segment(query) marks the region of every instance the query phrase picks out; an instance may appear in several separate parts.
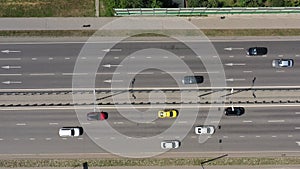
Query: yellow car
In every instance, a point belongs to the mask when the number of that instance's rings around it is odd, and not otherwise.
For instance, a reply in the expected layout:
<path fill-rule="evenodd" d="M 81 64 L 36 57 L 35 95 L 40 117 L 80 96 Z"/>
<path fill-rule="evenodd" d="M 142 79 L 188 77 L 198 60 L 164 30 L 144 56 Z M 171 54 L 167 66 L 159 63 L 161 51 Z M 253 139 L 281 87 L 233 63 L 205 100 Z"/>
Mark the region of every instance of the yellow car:
<path fill-rule="evenodd" d="M 178 111 L 174 109 L 166 109 L 164 110 L 160 110 L 158 113 L 158 117 L 161 118 L 176 118 L 178 115 Z"/>

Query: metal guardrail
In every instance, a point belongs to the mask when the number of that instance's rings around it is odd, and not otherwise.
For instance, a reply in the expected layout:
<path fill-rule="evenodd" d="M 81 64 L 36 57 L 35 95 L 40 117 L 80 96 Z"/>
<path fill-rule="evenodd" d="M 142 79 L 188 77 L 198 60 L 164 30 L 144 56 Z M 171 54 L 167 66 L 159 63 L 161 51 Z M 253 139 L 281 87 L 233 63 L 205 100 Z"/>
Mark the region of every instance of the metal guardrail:
<path fill-rule="evenodd" d="M 162 16 L 160 15 L 171 16 L 190 16 L 218 14 L 281 14 L 300 13 L 300 7 L 263 7 L 243 8 L 239 7 L 229 8 L 204 8 L 201 7 L 197 8 L 127 8 L 123 9 L 117 8 L 114 9 L 115 13 L 115 16 L 153 16 L 157 15 Z"/>

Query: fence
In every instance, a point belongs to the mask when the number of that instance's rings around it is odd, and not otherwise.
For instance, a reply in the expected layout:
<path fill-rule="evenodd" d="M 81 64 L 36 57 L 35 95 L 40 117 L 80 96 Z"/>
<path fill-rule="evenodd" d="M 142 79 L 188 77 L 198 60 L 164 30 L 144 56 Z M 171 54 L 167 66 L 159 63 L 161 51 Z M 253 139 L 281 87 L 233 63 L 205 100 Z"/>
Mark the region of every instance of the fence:
<path fill-rule="evenodd" d="M 300 7 L 266 7 L 248 8 L 244 8 L 236 7 L 234 8 L 130 8 L 122 9 L 118 8 L 114 9 L 115 13 L 115 16 L 151 16 L 156 15 L 163 16 L 161 15 L 170 16 L 193 16 L 202 15 L 223 14 L 281 14 L 300 13 Z"/>

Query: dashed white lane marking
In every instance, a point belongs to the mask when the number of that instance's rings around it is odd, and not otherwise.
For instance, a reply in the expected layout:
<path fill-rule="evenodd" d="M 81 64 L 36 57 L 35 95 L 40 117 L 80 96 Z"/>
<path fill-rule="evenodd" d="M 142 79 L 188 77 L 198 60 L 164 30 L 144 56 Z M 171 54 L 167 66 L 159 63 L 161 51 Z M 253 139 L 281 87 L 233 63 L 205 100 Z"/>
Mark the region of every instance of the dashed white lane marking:
<path fill-rule="evenodd" d="M 247 123 L 251 123 L 253 122 L 249 120 L 245 120 L 242 122 Z"/>
<path fill-rule="evenodd" d="M 300 57 L 300 55 L 296 54 L 295 57 Z"/>
<path fill-rule="evenodd" d="M 179 139 L 180 137 L 179 136 L 175 136 L 175 139 Z"/>
<path fill-rule="evenodd" d="M 104 57 L 98 57 L 98 59 L 102 59 Z"/>
<path fill-rule="evenodd" d="M 257 136 L 259 135 L 255 136 L 256 138 L 260 138 L 262 136 Z"/>
<path fill-rule="evenodd" d="M 297 145 L 300 146 L 300 141 L 296 141 Z"/>
<path fill-rule="evenodd" d="M 97 72 L 96 75 L 110 75 L 121 74 L 119 72 Z"/>
<path fill-rule="evenodd" d="M 228 136 L 223 136 L 223 138 L 228 138 Z"/>
<path fill-rule="evenodd" d="M 10 61 L 21 60 L 21 58 L 0 58 L 0 61 Z"/>
<path fill-rule="evenodd" d="M 92 124 L 88 122 L 84 122 L 80 124 L 86 125 L 90 124 Z"/>
<path fill-rule="evenodd" d="M 149 56 L 145 58 L 150 59 L 153 58 Z"/>
<path fill-rule="evenodd" d="M 143 122 L 146 124 L 156 124 L 156 122 L 148 121 L 150 122 Z"/>
<path fill-rule="evenodd" d="M 53 58 L 51 57 L 47 58 L 50 60 L 53 60 Z"/>
<path fill-rule="evenodd" d="M 119 59 L 119 57 L 114 57 L 114 59 Z"/>
<path fill-rule="evenodd" d="M 163 137 L 161 136 L 158 138 L 163 139 Z"/>
<path fill-rule="evenodd" d="M 98 140 L 100 138 L 96 137 L 94 139 Z"/>
<path fill-rule="evenodd" d="M 231 55 L 228 57 L 232 58 L 235 56 Z"/>
<path fill-rule="evenodd" d="M 184 59 L 185 57 L 186 56 L 181 56 L 178 58 Z"/>
<path fill-rule="evenodd" d="M 288 135 L 289 138 L 293 137 L 293 135 Z"/>
<path fill-rule="evenodd" d="M 243 73 L 252 73 L 254 71 L 243 71 Z"/>
<path fill-rule="evenodd" d="M 196 136 L 191 136 L 191 138 L 196 138 Z"/>
<path fill-rule="evenodd" d="M 67 138 L 62 138 L 62 140 L 67 140 Z"/>
<path fill-rule="evenodd" d="M 129 58 L 134 59 L 136 58 L 133 56 Z"/>
<path fill-rule="evenodd" d="M 262 55 L 262 57 L 267 57 L 267 55 Z"/>
<path fill-rule="evenodd" d="M 219 56 L 214 56 L 216 55 L 212 56 L 213 58 L 217 58 Z"/>
<path fill-rule="evenodd" d="M 125 122 L 114 122 L 114 124 L 123 124 Z"/>
<path fill-rule="evenodd" d="M 180 121 L 177 123 L 183 124 L 187 123 L 187 121 Z"/>
<path fill-rule="evenodd" d="M 285 120 L 268 120 L 269 123 L 280 123 L 285 122 Z"/>
<path fill-rule="evenodd" d="M 48 141 L 52 139 L 53 138 L 45 138 L 45 140 L 49 140 Z"/>
<path fill-rule="evenodd" d="M 0 141 L 5 140 L 2 138 L 0 138 Z"/>
<path fill-rule="evenodd" d="M 32 73 L 28 75 L 35 76 L 46 76 L 55 75 L 55 73 Z"/>
<path fill-rule="evenodd" d="M 168 74 L 186 74 L 188 72 L 167 72 Z M 162 72 L 163 75 L 163 73 L 166 74 L 166 72 L 163 72 Z"/>
<path fill-rule="evenodd" d="M 29 138 L 29 140 L 33 141 L 34 140 L 36 139 L 34 138 Z"/>
<path fill-rule="evenodd" d="M 37 60 L 37 58 L 32 58 L 32 60 Z"/>
<path fill-rule="evenodd" d="M 216 73 L 221 73 L 218 71 L 213 71 L 211 72 L 194 72 L 194 74 L 201 74 L 205 73 L 209 74 Z"/>
<path fill-rule="evenodd" d="M 154 72 L 138 72 L 140 73 L 133 72 L 129 72 L 126 74 L 134 74 L 135 75 L 136 74 L 141 75 L 154 74 Z"/>
<path fill-rule="evenodd" d="M 69 60 L 70 58 L 69 57 L 65 57 L 65 60 Z"/>
<path fill-rule="evenodd" d="M 16 141 L 20 139 L 18 138 L 14 138 L 15 141 L 16 139 Z"/>
<path fill-rule="evenodd" d="M 283 70 L 276 70 L 277 73 L 282 73 L 286 71 Z"/>
<path fill-rule="evenodd" d="M 115 139 L 115 137 L 110 137 L 110 139 Z"/>
<path fill-rule="evenodd" d="M 168 56 L 164 56 L 163 58 L 168 58 Z"/>
<path fill-rule="evenodd" d="M 272 138 L 276 138 L 278 136 L 273 135 Z"/>
<path fill-rule="evenodd" d="M 54 122 L 50 123 L 48 124 L 50 125 L 58 125 L 58 123 L 52 123 Z"/>
<path fill-rule="evenodd" d="M 83 138 L 81 136 L 80 138 L 76 138 L 79 140 L 83 140 Z"/>
<path fill-rule="evenodd" d="M 0 74 L 0 76 L 22 76 L 22 74 Z"/>
<path fill-rule="evenodd" d="M 20 126 L 24 126 L 28 124 L 24 123 L 18 123 L 15 125 Z"/>
<path fill-rule="evenodd" d="M 219 123 L 219 121 L 212 121 L 209 123 Z"/>
<path fill-rule="evenodd" d="M 88 59 L 85 57 L 81 57 L 81 59 Z"/>
<path fill-rule="evenodd" d="M 278 55 L 278 57 L 283 57 L 283 55 Z"/>
<path fill-rule="evenodd" d="M 300 127 L 295 127 L 295 130 L 300 130 Z"/>
<path fill-rule="evenodd" d="M 246 136 L 240 136 L 238 137 L 244 138 Z"/>
<path fill-rule="evenodd" d="M 62 73 L 62 75 L 72 76 L 75 75 L 88 75 L 88 73 Z"/>
<path fill-rule="evenodd" d="M 300 113 L 300 112 L 295 112 L 296 115 L 299 115 Z"/>

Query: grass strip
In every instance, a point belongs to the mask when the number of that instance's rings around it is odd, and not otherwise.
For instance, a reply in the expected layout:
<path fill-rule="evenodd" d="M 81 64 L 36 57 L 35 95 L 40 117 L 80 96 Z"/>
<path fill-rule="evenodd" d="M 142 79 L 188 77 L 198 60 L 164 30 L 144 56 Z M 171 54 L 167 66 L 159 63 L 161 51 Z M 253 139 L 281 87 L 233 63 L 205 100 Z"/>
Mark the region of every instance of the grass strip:
<path fill-rule="evenodd" d="M 202 164 L 200 163 L 207 160 L 210 158 L 158 158 L 136 159 L 129 159 L 125 158 L 123 159 L 64 159 L 66 160 L 60 159 L 31 159 L 27 160 L 23 159 L 15 160 L 0 160 L 0 167 L 8 168 L 25 167 L 73 167 L 81 164 L 87 161 L 90 167 L 96 167 L 119 166 L 198 166 Z M 265 158 L 255 158 L 251 157 L 247 158 L 239 158 L 227 157 L 205 164 L 206 165 L 267 165 L 300 165 L 300 157 L 287 157 Z"/>
<path fill-rule="evenodd" d="M 167 35 L 186 36 L 192 36 L 201 35 L 200 30 L 169 30 L 159 31 L 161 30 L 154 31 L 158 33 L 148 33 L 144 29 L 143 31 L 129 30 L 130 31 L 122 30 L 114 31 L 104 30 L 100 31 L 92 30 L 10 30 L 4 30 L 0 32 L 0 36 L 9 36 L 9 37 L 13 36 L 30 37 L 34 36 L 43 37 L 76 37 L 93 36 L 91 35 L 98 36 L 126 36 L 134 34 L 138 37 L 156 37 L 160 36 L 162 37 Z M 201 30 L 205 35 L 210 37 L 225 36 L 300 36 L 300 29 L 205 29 Z M 152 30 L 148 32 L 153 32 Z"/>

